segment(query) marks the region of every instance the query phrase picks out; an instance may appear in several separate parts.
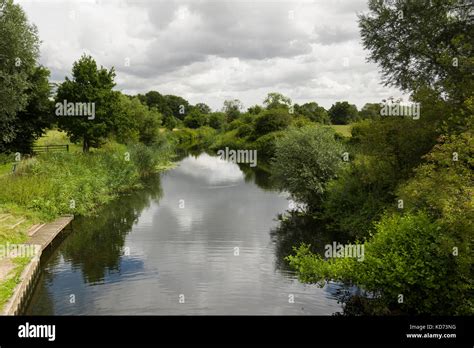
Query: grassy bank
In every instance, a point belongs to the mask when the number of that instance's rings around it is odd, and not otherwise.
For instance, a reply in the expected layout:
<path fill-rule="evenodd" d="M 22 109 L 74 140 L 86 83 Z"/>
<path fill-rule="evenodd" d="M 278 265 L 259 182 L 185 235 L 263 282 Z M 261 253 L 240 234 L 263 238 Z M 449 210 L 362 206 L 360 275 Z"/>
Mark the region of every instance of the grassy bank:
<path fill-rule="evenodd" d="M 124 145 L 110 142 L 88 154 L 82 154 L 80 146 L 71 144 L 63 132 L 49 131 L 36 145 L 63 144 L 70 144 L 70 152 L 45 153 L 32 157 L 23 156 L 14 173 L 10 172 L 14 162 L 5 160 L 0 169 L 0 220 L 0 246 L 24 243 L 28 237 L 28 229 L 35 224 L 49 222 L 64 214 L 82 215 L 86 216 L 95 214 L 99 206 L 107 203 L 121 193 L 141 187 L 142 183 L 141 179 L 153 173 L 163 171 L 171 167 L 173 155 L 172 147 L 165 139 L 155 146 L 146 146 L 142 144 Z M 0 280 L 0 310 L 11 296 L 21 273 L 28 260 L 21 258 L 13 258 L 10 260 L 0 259 L 0 262 L 8 263 L 7 272 Z"/>

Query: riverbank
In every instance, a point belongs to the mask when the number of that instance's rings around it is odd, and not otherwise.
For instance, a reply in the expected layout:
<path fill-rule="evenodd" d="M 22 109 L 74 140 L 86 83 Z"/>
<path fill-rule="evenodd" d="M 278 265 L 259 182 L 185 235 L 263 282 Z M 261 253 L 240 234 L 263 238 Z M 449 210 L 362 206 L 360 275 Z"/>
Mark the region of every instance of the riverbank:
<path fill-rule="evenodd" d="M 61 217 L 50 223 L 31 227 L 28 233 L 29 237 L 25 244 L 16 244 L 12 245 L 8 244 L 6 248 L 2 248 L 2 257 L 0 264 L 8 267 L 9 264 L 18 264 L 13 275 L 7 272 L 0 276 L 3 277 L 8 284 L 8 289 L 11 295 L 5 291 L 6 296 L 2 297 L 0 308 L 2 315 L 17 315 L 21 313 L 35 285 L 36 279 L 38 275 L 41 256 L 43 252 L 53 241 L 72 221 L 74 217 L 71 215 Z"/>
<path fill-rule="evenodd" d="M 3 249 L 10 244 L 22 244 L 26 242 L 30 232 L 42 224 L 49 223 L 61 216 L 70 214 L 88 216 L 95 216 L 99 207 L 109 202 L 121 194 L 142 187 L 142 179 L 154 173 L 164 171 L 172 167 L 173 154 L 170 146 L 162 146 L 149 147 L 139 144 L 128 146 L 110 142 L 99 149 L 87 154 L 74 151 L 67 153 L 48 153 L 29 158 L 25 157 L 16 163 L 16 171 L 0 176 L 0 245 Z M 10 298 L 19 282 L 26 265 L 30 264 L 30 259 L 16 258 L 5 260 L 0 258 L 0 311 Z"/>

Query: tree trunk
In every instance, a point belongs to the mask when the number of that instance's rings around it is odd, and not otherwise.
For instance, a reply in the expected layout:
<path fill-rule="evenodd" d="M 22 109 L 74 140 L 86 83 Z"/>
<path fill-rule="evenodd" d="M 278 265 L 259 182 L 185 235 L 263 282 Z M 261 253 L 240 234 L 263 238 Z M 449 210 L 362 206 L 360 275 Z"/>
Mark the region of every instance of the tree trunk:
<path fill-rule="evenodd" d="M 88 153 L 89 151 L 89 139 L 85 136 L 84 135 L 83 142 L 83 153 Z"/>

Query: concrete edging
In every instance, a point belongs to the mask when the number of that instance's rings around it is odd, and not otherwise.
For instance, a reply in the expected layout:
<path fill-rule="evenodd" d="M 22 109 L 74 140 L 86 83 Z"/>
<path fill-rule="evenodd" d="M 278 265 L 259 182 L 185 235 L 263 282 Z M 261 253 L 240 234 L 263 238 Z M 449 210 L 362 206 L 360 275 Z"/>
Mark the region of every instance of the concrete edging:
<path fill-rule="evenodd" d="M 40 262 L 43 252 L 53 241 L 65 227 L 69 225 L 74 218 L 73 214 L 67 216 L 63 216 L 48 224 L 44 225 L 36 231 L 34 235 L 30 236 L 29 240 L 25 244 L 35 247 L 38 251 L 37 255 L 31 259 L 29 263 L 25 267 L 20 276 L 20 281 L 15 288 L 13 294 L 4 306 L 0 315 L 20 315 L 27 303 L 35 287 L 40 271 Z M 40 241 L 41 244 L 36 243 L 33 241 Z"/>

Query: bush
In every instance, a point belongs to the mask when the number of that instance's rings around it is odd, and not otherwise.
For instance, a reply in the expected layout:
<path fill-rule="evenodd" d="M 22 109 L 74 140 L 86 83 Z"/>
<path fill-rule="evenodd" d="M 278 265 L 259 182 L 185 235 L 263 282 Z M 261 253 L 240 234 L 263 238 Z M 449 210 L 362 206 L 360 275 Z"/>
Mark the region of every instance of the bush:
<path fill-rule="evenodd" d="M 281 132 L 273 132 L 264 135 L 260 137 L 255 141 L 251 145 L 257 150 L 259 157 L 271 159 L 275 155 L 276 141 L 284 135 L 284 132 L 280 131 Z"/>
<path fill-rule="evenodd" d="M 391 204 L 395 205 L 394 189 L 397 183 L 396 173 L 393 168 L 392 163 L 381 158 L 359 154 L 354 158 L 350 158 L 350 163 L 344 163 L 336 178 L 332 179 L 327 186 L 327 194 L 322 204 L 322 212 L 328 226 L 334 231 L 339 231 L 357 237 L 366 236 L 373 226 L 372 222 L 380 217 L 386 207 Z"/>
<path fill-rule="evenodd" d="M 227 117 L 224 113 L 220 112 L 214 112 L 209 115 L 209 126 L 213 128 L 218 130 L 223 128 L 226 123 L 226 119 Z"/>
<path fill-rule="evenodd" d="M 324 280 L 330 279 L 353 284 L 366 291 L 369 300 L 377 304 L 379 314 L 393 313 L 443 315 L 473 314 L 472 299 L 469 295 L 470 288 L 469 279 L 462 275 L 465 264 L 460 264 L 458 257 L 453 255 L 453 249 L 457 244 L 454 239 L 445 232 L 444 226 L 430 220 L 424 212 L 402 216 L 398 214 L 384 216 L 380 222 L 376 224 L 376 233 L 370 241 L 364 243 L 364 257 L 361 262 L 354 258 L 331 258 L 326 261 L 310 252 L 308 246 L 302 244 L 294 256 L 289 256 L 290 265 L 297 270 L 301 281 L 323 285 Z M 399 294 L 403 295 L 403 302 L 399 303 Z"/>
<path fill-rule="evenodd" d="M 208 116 L 205 114 L 200 113 L 199 109 L 194 109 L 184 118 L 183 122 L 185 126 L 191 128 L 196 129 L 200 127 L 204 126 L 208 124 Z"/>
<path fill-rule="evenodd" d="M 241 138 L 243 138 L 249 136 L 253 131 L 254 130 L 252 126 L 248 124 L 242 124 L 237 130 L 237 131 L 236 135 Z"/>
<path fill-rule="evenodd" d="M 133 162 L 137 168 L 141 176 L 147 176 L 154 172 L 156 167 L 158 164 L 158 160 L 156 152 L 150 147 L 144 145 L 140 143 L 130 146 L 130 158 Z"/>
<path fill-rule="evenodd" d="M 286 109 L 272 109 L 265 111 L 258 116 L 255 121 L 255 133 L 254 137 L 257 138 L 268 133 L 282 130 L 286 128 L 290 125 L 291 120 L 291 116 Z"/>
<path fill-rule="evenodd" d="M 343 146 L 335 140 L 335 134 L 332 129 L 324 127 L 312 126 L 300 128 L 292 128 L 285 132 L 284 136 L 276 140 L 275 158 L 272 162 L 273 173 L 281 183 L 281 188 L 287 190 L 294 196 L 296 200 L 307 204 L 310 209 L 320 206 L 322 196 L 326 191 L 326 183 L 334 177 L 342 162 Z"/>
<path fill-rule="evenodd" d="M 237 119 L 227 124 L 227 131 L 231 131 L 236 129 L 245 124 L 239 119 Z"/>
<path fill-rule="evenodd" d="M 336 102 L 329 110 L 329 114 L 332 124 L 342 125 L 344 124 L 348 124 L 357 120 L 359 116 L 358 111 L 356 105 L 350 104 L 346 101 L 343 102 Z"/>
<path fill-rule="evenodd" d="M 156 166 L 159 162 L 167 160 L 167 156 L 170 150 L 165 142 L 159 146 L 149 147 L 139 143 L 128 148 L 124 145 L 113 143 L 108 143 L 101 149 L 88 154 L 76 153 L 49 153 L 38 156 L 33 159 L 23 160 L 14 175 L 5 175 L 0 177 L 0 184 L 3 188 L 0 192 L 0 205 L 14 205 L 31 211 L 40 213 L 43 218 L 48 220 L 56 217 L 61 214 L 92 215 L 99 205 L 109 202 L 117 194 L 140 186 L 140 176 L 145 176 L 156 170 Z"/>
<path fill-rule="evenodd" d="M 246 144 L 244 140 L 236 136 L 237 130 L 234 130 L 223 133 L 217 135 L 214 142 L 210 147 L 212 150 L 216 150 L 223 149 L 228 146 L 231 149 L 242 149 L 246 148 Z"/>

